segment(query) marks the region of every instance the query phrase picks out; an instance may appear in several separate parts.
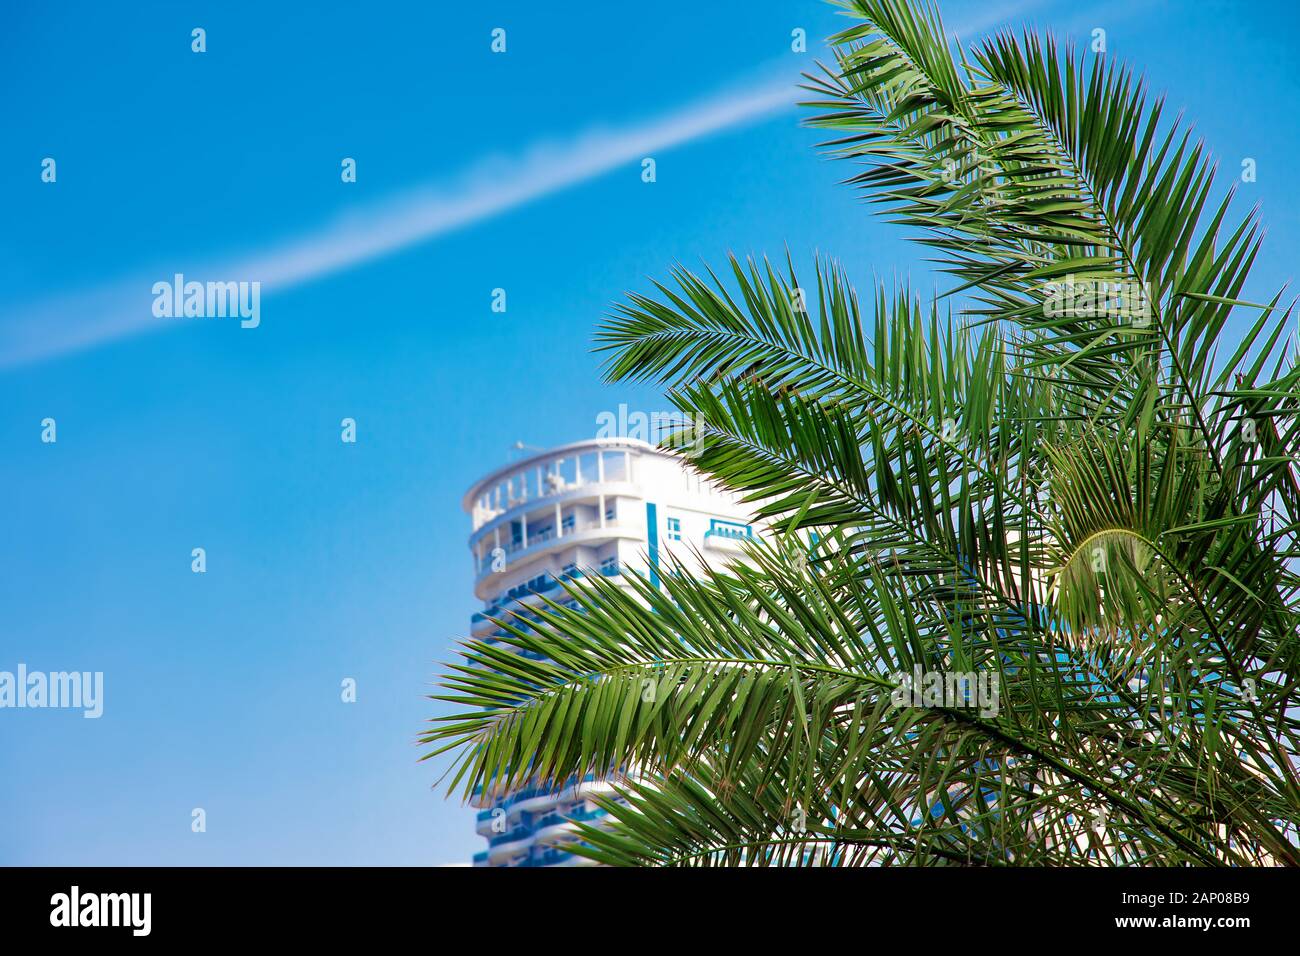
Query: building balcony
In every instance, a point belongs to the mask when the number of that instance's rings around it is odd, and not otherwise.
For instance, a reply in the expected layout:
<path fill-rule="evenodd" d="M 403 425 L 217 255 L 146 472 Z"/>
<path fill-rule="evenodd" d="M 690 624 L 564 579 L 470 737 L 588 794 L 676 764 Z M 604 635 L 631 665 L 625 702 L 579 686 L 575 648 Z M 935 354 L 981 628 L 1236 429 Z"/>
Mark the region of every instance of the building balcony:
<path fill-rule="evenodd" d="M 490 809 L 479 812 L 476 816 L 476 833 L 490 839 L 494 834 L 493 825 L 497 815 L 494 809 Z"/>
<path fill-rule="evenodd" d="M 517 819 L 521 813 L 538 813 L 556 805 L 558 801 L 556 792 L 541 789 L 526 790 L 515 796 L 510 805 L 509 811 L 512 818 Z"/>
<path fill-rule="evenodd" d="M 518 826 L 511 830 L 491 837 L 489 841 L 490 850 L 522 841 L 531 841 L 533 835 L 531 828 Z"/>
<path fill-rule="evenodd" d="M 573 839 L 576 826 L 572 821 L 561 820 L 536 831 L 535 838 L 536 845 L 553 845 Z"/>
<path fill-rule="evenodd" d="M 526 519 L 529 524 L 548 524 L 557 507 L 568 509 L 583 505 L 595 506 L 602 498 L 610 500 L 621 498 L 641 499 L 642 487 L 626 481 L 610 482 L 606 481 L 564 486 L 552 492 L 522 501 L 497 513 L 475 528 L 469 539 L 471 547 L 493 541 L 499 536 L 503 546 L 510 526 Z"/>
<path fill-rule="evenodd" d="M 490 864 L 498 866 L 509 864 L 513 858 L 522 853 L 526 854 L 534 842 L 534 835 L 530 829 L 521 827 L 507 833 L 494 837 L 489 841 L 488 858 Z"/>
<path fill-rule="evenodd" d="M 537 595 L 548 596 L 557 603 L 565 604 L 566 600 L 560 585 L 560 581 L 576 581 L 589 574 L 597 574 L 607 577 L 616 577 L 626 572 L 628 568 L 612 557 L 605 560 L 596 568 L 588 570 L 576 569 L 558 576 L 544 575 L 495 596 L 490 607 L 471 616 L 471 635 L 490 643 L 507 636 L 492 619 L 512 624 L 519 624 L 510 611 L 521 613 L 526 620 L 536 616 L 529 614 L 529 609 L 541 605 L 543 600 Z"/>
<path fill-rule="evenodd" d="M 552 867 L 571 866 L 575 856 L 561 849 L 550 847 L 542 853 L 536 856 L 534 865 L 538 867 Z"/>
<path fill-rule="evenodd" d="M 755 540 L 752 525 L 742 522 L 716 518 L 711 518 L 709 527 L 704 536 L 704 544 L 706 548 L 732 552 L 741 552 L 747 543 Z"/>
<path fill-rule="evenodd" d="M 576 782 L 568 786 L 559 793 L 560 802 L 572 802 L 586 799 L 594 795 L 613 796 L 615 791 L 614 783 L 606 780 L 594 780 L 593 775 L 589 775 L 581 782 Z"/>
<path fill-rule="evenodd" d="M 531 539 L 526 547 L 519 547 L 510 555 L 505 572 L 493 572 L 490 555 L 478 563 L 474 594 L 484 600 L 493 599 L 508 603 L 528 597 L 535 593 L 546 593 L 530 582 L 545 577 L 556 578 L 542 567 L 536 577 L 520 583 L 496 595 L 491 589 L 494 579 L 503 580 L 505 575 L 542 558 L 579 546 L 597 547 L 616 539 L 639 542 L 644 540 L 644 525 L 609 521 L 604 527 L 596 526 L 564 533 L 562 537 L 547 537 L 541 540 Z M 484 617 L 494 616 L 484 611 Z"/>
<path fill-rule="evenodd" d="M 589 520 L 567 524 L 557 533 L 552 525 L 544 526 L 541 530 L 529 533 L 527 537 L 502 543 L 486 549 L 485 556 L 478 562 L 477 575 L 480 580 L 493 573 L 494 556 L 491 551 L 497 546 L 504 553 L 507 571 L 512 564 L 518 564 L 550 551 L 604 538 L 621 537 L 640 537 L 643 532 L 642 526 L 611 519 L 605 521 Z"/>
<path fill-rule="evenodd" d="M 598 809 L 586 809 L 563 813 L 558 812 L 546 815 L 534 823 L 534 831 L 535 843 L 540 846 L 558 844 L 576 839 L 578 823 L 590 823 L 606 816 L 606 811 Z"/>
<path fill-rule="evenodd" d="M 595 493 L 595 485 L 630 485 L 635 481 L 634 462 L 643 451 L 654 451 L 647 443 L 628 439 L 597 439 L 572 444 L 498 470 L 476 484 L 465 496 L 463 507 L 471 514 L 473 527 L 476 532 L 528 507 L 536 507 L 538 503 L 558 500 L 577 492 Z"/>

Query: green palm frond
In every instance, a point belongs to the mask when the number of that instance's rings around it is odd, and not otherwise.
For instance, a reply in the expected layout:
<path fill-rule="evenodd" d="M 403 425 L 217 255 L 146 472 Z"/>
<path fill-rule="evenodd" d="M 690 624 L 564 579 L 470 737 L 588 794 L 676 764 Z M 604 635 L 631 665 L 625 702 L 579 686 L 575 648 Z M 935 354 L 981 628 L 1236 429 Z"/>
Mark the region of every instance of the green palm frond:
<path fill-rule="evenodd" d="M 861 300 L 841 267 L 819 258 L 805 287 L 791 262 L 731 259 L 722 274 L 676 269 L 649 294 L 630 294 L 596 335 L 610 381 L 654 381 L 694 426 L 693 466 L 744 500 L 770 531 L 738 564 L 695 571 L 671 562 L 659 579 L 587 577 L 532 619 L 506 618 L 501 640 L 466 642 L 463 661 L 447 666 L 438 700 L 449 708 L 422 737 L 431 755 L 452 752 L 451 785 L 468 797 L 591 776 L 616 784 L 602 826 L 583 826 L 576 852 L 611 865 L 1300 865 L 1300 474 L 1300 377 L 1287 333 L 1294 309 L 1280 293 L 1257 305 L 1244 300 L 1262 232 L 1254 211 L 1235 219 L 1233 192 L 1216 193 L 1213 159 L 1126 66 L 1031 35 L 1001 34 L 965 52 L 951 44 L 934 5 L 893 0 L 843 0 L 853 25 L 834 37 L 836 60 L 807 79 L 813 126 L 832 136 L 823 149 L 860 167 L 848 180 L 893 222 L 909 226 L 953 282 L 939 299 L 921 299 L 904 284 L 875 286 Z M 993 696 L 974 707 L 969 675 Z"/>

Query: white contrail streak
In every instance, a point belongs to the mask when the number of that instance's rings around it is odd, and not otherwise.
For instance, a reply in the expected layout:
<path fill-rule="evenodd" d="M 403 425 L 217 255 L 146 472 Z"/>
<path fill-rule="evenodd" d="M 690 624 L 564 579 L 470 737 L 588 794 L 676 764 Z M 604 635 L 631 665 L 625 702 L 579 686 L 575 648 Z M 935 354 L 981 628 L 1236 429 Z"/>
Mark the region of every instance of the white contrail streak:
<path fill-rule="evenodd" d="M 466 173 L 439 184 L 417 188 L 378 203 L 352 208 L 322 227 L 223 262 L 198 264 L 182 254 L 157 273 L 126 278 L 93 290 L 22 306 L 0 306 L 0 368 L 10 367 L 90 347 L 144 331 L 175 327 L 176 320 L 153 317 L 151 285 L 181 271 L 194 279 L 258 281 L 272 294 L 474 224 L 666 149 L 764 118 L 794 106 L 799 97 L 795 74 L 773 77 L 769 70 L 766 80 L 748 89 L 717 94 L 660 119 L 628 127 L 587 133 L 560 144 L 538 146 L 514 158 L 489 159 L 472 165 Z M 969 36 L 1035 4 L 1038 0 L 1016 0 L 1000 8 L 988 9 L 949 32 Z"/>
<path fill-rule="evenodd" d="M 450 182 L 418 188 L 379 203 L 347 211 L 331 224 L 225 263 L 199 267 L 181 262 L 159 274 L 118 282 L 90 292 L 41 303 L 8 316 L 0 328 L 0 367 L 16 365 L 87 347 L 149 329 L 170 328 L 176 320 L 153 317 L 151 283 L 182 271 L 197 279 L 261 281 L 264 292 L 275 293 L 474 224 L 661 151 L 794 107 L 798 97 L 795 76 L 768 81 L 749 91 L 714 96 L 659 120 L 625 128 L 587 133 L 562 144 L 536 147 L 513 159 L 484 160 Z"/>

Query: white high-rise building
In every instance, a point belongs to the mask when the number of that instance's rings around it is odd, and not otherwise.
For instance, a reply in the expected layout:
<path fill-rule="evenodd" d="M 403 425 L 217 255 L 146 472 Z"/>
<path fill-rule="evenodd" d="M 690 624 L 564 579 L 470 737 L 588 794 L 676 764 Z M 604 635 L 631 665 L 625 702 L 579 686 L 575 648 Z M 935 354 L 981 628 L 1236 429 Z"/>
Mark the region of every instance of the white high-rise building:
<path fill-rule="evenodd" d="M 656 586 L 667 553 L 694 567 L 692 548 L 719 565 L 727 564 L 758 531 L 734 496 L 707 481 L 679 457 L 636 439 L 598 438 L 562 446 L 501 468 L 477 482 L 466 494 L 462 505 L 471 516 L 473 529 L 469 543 L 474 562 L 476 597 L 484 602 L 484 610 L 472 617 L 471 633 L 489 641 L 501 634 L 489 618 L 502 618 L 502 611 L 540 604 L 539 596 L 564 597 L 558 581 L 595 573 L 613 577 L 628 572 L 644 575 Z M 488 839 L 489 849 L 474 856 L 475 866 L 548 866 L 581 865 L 588 862 L 563 850 L 573 840 L 574 820 L 592 821 L 602 815 L 589 796 L 610 790 L 608 783 L 572 780 L 562 788 L 534 788 L 503 795 L 478 795 L 477 831 Z"/>

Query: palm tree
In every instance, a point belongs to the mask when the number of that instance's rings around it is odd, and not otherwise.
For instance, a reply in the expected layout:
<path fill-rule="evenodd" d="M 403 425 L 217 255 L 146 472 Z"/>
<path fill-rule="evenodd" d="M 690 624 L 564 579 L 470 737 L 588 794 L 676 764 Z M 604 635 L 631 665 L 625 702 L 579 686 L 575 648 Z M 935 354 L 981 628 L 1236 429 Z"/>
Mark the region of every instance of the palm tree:
<path fill-rule="evenodd" d="M 504 789 L 592 773 L 621 781 L 607 829 L 584 828 L 584 855 L 620 865 L 1248 865 L 1300 863 L 1297 606 L 1300 493 L 1296 463 L 1298 378 L 1282 294 L 1257 305 L 1240 299 L 1261 238 L 1255 214 L 1230 220 L 1231 191 L 1214 200 L 1212 160 L 1125 66 L 1031 35 L 1004 34 L 956 52 L 935 8 L 891 0 L 846 0 L 854 24 L 833 38 L 835 61 L 807 79 L 813 126 L 828 132 L 828 154 L 857 165 L 850 182 L 931 250 L 952 287 L 930 301 L 903 286 L 874 288 L 862 301 L 836 265 L 818 260 L 812 285 L 802 285 L 791 264 L 731 260 L 728 277 L 678 270 L 650 296 L 631 294 L 597 334 L 610 381 L 654 380 L 705 434 L 695 466 L 744 497 L 778 532 L 742 564 L 705 573 L 570 586 L 576 611 L 552 603 L 530 630 L 507 623 L 511 643 L 543 661 L 471 640 L 436 698 L 458 706 L 423 735 L 431 755 L 453 750 L 452 789 Z M 951 686 L 954 675 L 981 675 L 998 693 L 994 708 L 912 686 Z"/>

